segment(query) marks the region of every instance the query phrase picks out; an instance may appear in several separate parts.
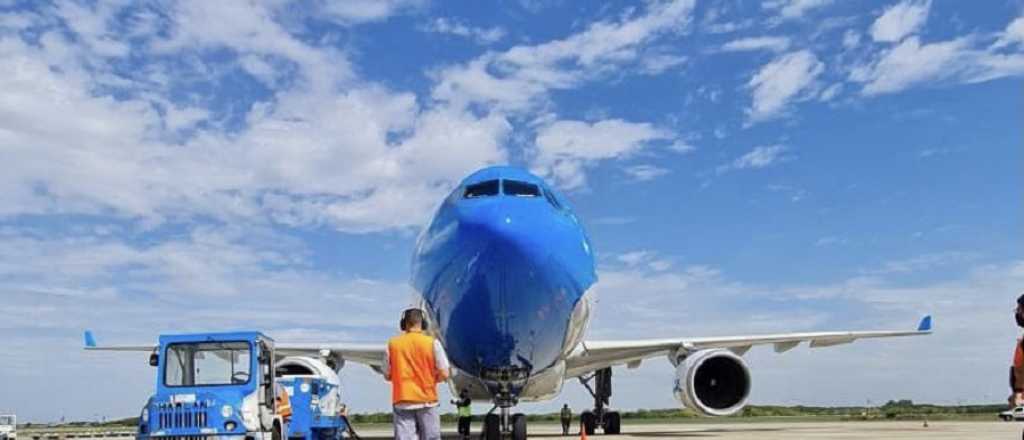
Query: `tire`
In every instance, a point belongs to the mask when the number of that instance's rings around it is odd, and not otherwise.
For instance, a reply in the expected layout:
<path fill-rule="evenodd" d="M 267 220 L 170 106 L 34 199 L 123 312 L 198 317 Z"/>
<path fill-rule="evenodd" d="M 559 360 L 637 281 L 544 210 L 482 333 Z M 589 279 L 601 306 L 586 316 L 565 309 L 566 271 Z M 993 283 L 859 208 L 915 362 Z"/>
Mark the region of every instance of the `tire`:
<path fill-rule="evenodd" d="M 596 426 L 596 417 L 591 411 L 587 411 L 582 413 L 580 418 L 584 430 L 588 436 L 594 435 Z"/>
<path fill-rule="evenodd" d="M 273 426 L 271 434 L 271 439 L 274 440 L 282 440 L 282 436 L 281 427 L 279 424 L 275 423 Z"/>
<path fill-rule="evenodd" d="M 484 419 L 483 428 L 484 440 L 501 440 L 500 423 L 498 415 L 494 414 L 487 414 Z"/>
<path fill-rule="evenodd" d="M 512 440 L 527 440 L 527 421 L 525 415 L 521 414 L 514 414 L 511 419 L 512 427 Z"/>
<path fill-rule="evenodd" d="M 621 420 L 619 412 L 609 412 L 605 414 L 604 434 L 616 435 L 621 433 Z"/>

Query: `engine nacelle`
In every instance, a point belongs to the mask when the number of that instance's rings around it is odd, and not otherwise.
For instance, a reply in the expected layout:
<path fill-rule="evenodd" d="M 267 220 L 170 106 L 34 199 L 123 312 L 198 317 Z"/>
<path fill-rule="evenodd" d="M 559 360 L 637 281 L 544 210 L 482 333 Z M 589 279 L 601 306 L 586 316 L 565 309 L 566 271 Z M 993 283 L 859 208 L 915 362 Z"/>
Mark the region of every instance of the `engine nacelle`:
<path fill-rule="evenodd" d="M 751 389 L 751 379 L 749 370 L 742 358 L 729 350 L 716 349 L 694 352 L 683 361 L 677 365 L 674 392 L 676 399 L 685 406 L 707 416 L 727 416 L 737 413 L 745 406 Z"/>

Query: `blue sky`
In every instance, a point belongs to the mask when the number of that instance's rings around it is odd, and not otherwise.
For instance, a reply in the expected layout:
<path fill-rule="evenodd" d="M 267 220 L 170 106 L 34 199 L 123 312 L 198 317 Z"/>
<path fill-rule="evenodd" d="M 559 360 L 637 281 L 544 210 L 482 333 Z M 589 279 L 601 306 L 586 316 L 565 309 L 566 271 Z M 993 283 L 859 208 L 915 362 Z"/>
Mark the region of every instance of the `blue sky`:
<path fill-rule="evenodd" d="M 951 1 L 842 2 L 825 0 L 615 3 L 598 7 L 578 2 L 501 1 L 496 3 L 399 0 L 332 2 L 0 2 L 0 272 L 0 391 L 0 411 L 16 411 L 26 420 L 133 415 L 151 389 L 152 373 L 142 357 L 85 354 L 78 350 L 83 327 L 109 342 L 151 341 L 161 332 L 257 327 L 282 340 L 381 341 L 392 333 L 396 316 L 409 301 L 408 262 L 415 235 L 441 197 L 466 174 L 485 165 L 510 163 L 528 168 L 564 190 L 586 225 L 599 257 L 598 312 L 589 334 L 596 338 L 656 337 L 810 330 L 909 327 L 925 312 L 935 313 L 938 332 L 925 340 L 862 343 L 827 350 L 751 351 L 755 403 L 852 404 L 902 397 L 941 403 L 1002 400 L 1013 338 L 1012 301 L 1024 288 L 1021 77 L 1024 73 L 1024 4 L 997 0 L 972 9 Z M 671 407 L 672 367 L 655 359 L 617 376 L 616 405 L 624 408 Z M 368 411 L 387 408 L 386 384 L 363 367 L 351 366 L 343 374 L 352 408 Z M 567 383 L 559 400 L 524 408 L 549 411 L 564 400 L 581 409 L 587 398 L 580 385 Z"/>

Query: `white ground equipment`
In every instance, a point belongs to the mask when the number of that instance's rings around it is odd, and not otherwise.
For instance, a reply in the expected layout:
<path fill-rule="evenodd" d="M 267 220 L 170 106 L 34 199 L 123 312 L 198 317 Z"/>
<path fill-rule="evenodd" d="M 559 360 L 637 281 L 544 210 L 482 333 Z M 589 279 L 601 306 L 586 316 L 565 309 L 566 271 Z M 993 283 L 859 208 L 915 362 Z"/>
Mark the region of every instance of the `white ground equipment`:
<path fill-rule="evenodd" d="M 0 415 L 0 440 L 14 440 L 17 438 L 16 429 L 16 415 Z"/>
<path fill-rule="evenodd" d="M 1008 422 L 1013 421 L 1024 421 L 1024 406 L 1019 406 L 1010 410 L 1004 411 L 999 414 L 999 418 L 1003 420 Z"/>

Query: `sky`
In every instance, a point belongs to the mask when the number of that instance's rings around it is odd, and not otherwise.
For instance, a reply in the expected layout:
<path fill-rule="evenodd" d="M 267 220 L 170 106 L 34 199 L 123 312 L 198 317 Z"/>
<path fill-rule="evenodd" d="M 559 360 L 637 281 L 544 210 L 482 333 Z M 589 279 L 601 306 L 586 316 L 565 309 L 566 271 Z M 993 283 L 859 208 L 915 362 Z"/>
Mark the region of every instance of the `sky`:
<path fill-rule="evenodd" d="M 410 303 L 409 262 L 415 238 L 439 201 L 462 177 L 483 166 L 508 163 L 529 169 L 566 193 L 590 235 L 598 260 L 597 307 L 587 336 L 596 339 L 703 336 L 816 330 L 911 329 L 923 314 L 935 314 L 933 336 L 776 353 L 757 347 L 746 356 L 753 373 L 753 404 L 858 405 L 905 398 L 931 403 L 1004 402 L 1016 328 L 1012 318 L 1015 297 L 1024 291 L 1023 140 L 1024 2 L 995 0 L 980 5 L 924 0 L 843 2 L 827 0 L 588 2 L 519 0 L 441 2 L 436 0 L 51 2 L 0 0 L 0 412 L 15 411 L 24 422 L 135 416 L 152 390 L 155 375 L 143 354 L 83 353 L 81 331 L 92 328 L 101 343 L 154 342 L 161 332 L 260 329 L 278 340 L 379 342 L 394 334 L 399 312 Z M 613 405 L 623 409 L 675 407 L 670 362 L 651 358 L 635 370 L 616 369 Z M 342 371 L 346 400 L 356 412 L 387 410 L 389 386 L 366 367 L 348 364 Z M 553 402 L 522 405 L 526 412 L 587 407 L 587 391 L 571 380 Z"/>

